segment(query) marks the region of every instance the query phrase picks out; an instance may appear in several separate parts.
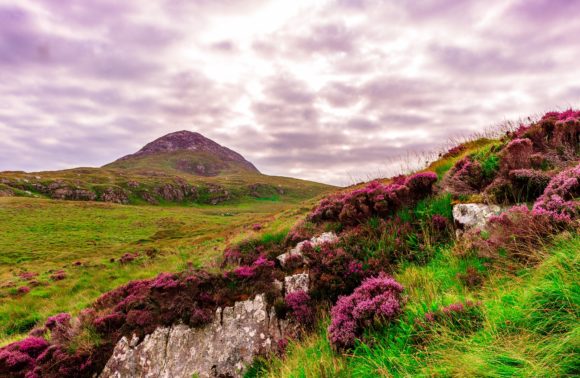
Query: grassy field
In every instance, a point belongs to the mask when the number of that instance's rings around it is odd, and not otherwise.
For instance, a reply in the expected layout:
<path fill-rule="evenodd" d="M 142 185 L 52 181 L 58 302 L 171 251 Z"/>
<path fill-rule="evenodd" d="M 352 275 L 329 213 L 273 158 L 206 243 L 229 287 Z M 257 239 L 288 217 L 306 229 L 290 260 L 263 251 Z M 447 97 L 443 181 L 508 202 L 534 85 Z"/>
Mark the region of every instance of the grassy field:
<path fill-rule="evenodd" d="M 19 338 L 38 323 L 59 312 L 76 312 L 85 307 L 101 294 L 131 280 L 152 277 L 163 271 L 178 271 L 190 264 L 195 266 L 214 267 L 226 244 L 256 233 L 251 229 L 255 223 L 265 226 L 265 236 L 286 229 L 305 213 L 309 206 L 298 201 L 250 200 L 236 204 L 212 206 L 135 206 L 90 202 L 55 201 L 51 200 L 12 197 L 0 199 L 0 339 L 2 344 Z M 132 261 L 121 263 L 120 258 L 127 253 Z M 31 292 L 23 293 L 22 287 L 29 287 Z"/>
<path fill-rule="evenodd" d="M 291 343 L 286 358 L 267 362 L 267 367 L 254 367 L 253 375 L 264 377 L 470 377 L 554 377 L 577 376 L 580 371 L 580 364 L 577 353 L 580 346 L 580 284 L 578 284 L 580 236 L 567 234 L 559 237 L 554 246 L 548 247 L 548 257 L 539 266 L 520 269 L 512 273 L 485 266 L 475 258 L 471 261 L 457 258 L 450 249 L 443 249 L 425 266 L 410 264 L 402 267 L 394 277 L 404 285 L 408 296 L 408 304 L 402 318 L 394 324 L 368 330 L 364 341 L 347 355 L 334 353 L 324 333 L 330 320 L 323 320 L 318 332 L 299 343 Z M 435 307 L 469 299 L 481 302 L 483 315 L 481 327 L 469 334 L 457 333 L 454 329 L 442 326 L 424 343 L 413 341 L 413 321 Z M 486 277 L 483 287 L 475 289 L 466 289 L 457 278 L 457 274 L 464 273 L 467 265 L 476 266 Z"/>

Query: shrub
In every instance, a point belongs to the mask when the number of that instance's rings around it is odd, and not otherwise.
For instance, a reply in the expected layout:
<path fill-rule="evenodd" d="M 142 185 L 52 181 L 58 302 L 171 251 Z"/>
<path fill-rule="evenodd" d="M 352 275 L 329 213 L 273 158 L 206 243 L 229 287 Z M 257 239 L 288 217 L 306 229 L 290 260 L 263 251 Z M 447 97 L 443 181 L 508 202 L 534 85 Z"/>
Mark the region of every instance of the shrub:
<path fill-rule="evenodd" d="M 531 167 L 531 157 L 533 150 L 531 140 L 526 138 L 522 139 L 518 138 L 513 140 L 505 147 L 500 152 L 501 159 L 500 168 L 502 172 L 506 174 L 511 171 L 517 169 L 527 169 Z"/>
<path fill-rule="evenodd" d="M 541 196 L 534 205 L 534 210 L 536 213 L 547 214 L 559 220 L 566 221 L 580 217 L 580 163 L 577 166 L 561 172 L 552 179 Z"/>
<path fill-rule="evenodd" d="M 63 270 L 59 270 L 57 271 L 52 273 L 50 277 L 53 281 L 59 281 L 65 279 L 67 276 L 66 272 Z"/>
<path fill-rule="evenodd" d="M 444 189 L 449 192 L 455 195 L 470 194 L 474 194 L 479 192 L 484 187 L 485 181 L 481 164 L 470 157 L 466 156 L 457 162 L 448 172 L 443 182 Z"/>
<path fill-rule="evenodd" d="M 432 193 L 432 188 L 437 179 L 436 173 L 428 172 L 416 174 L 404 179 L 397 179 L 391 184 L 385 185 L 375 181 L 363 188 L 329 197 L 321 201 L 315 209 L 309 216 L 309 220 L 315 223 L 320 223 L 326 221 L 338 221 L 347 226 L 352 226 L 362 223 L 375 216 L 384 217 L 393 214 L 404 206 L 409 205 L 422 198 L 426 197 Z"/>
<path fill-rule="evenodd" d="M 299 324 L 308 327 L 312 326 L 314 322 L 314 311 L 312 306 L 312 302 L 309 294 L 304 291 L 300 290 L 286 294 L 285 299 L 285 303 L 288 310 L 288 314 Z"/>
<path fill-rule="evenodd" d="M 366 279 L 350 296 L 341 297 L 331 311 L 331 324 L 328 329 L 328 338 L 336 349 L 346 349 L 353 346 L 357 337 L 361 335 L 364 328 L 378 321 L 392 321 L 401 313 L 403 305 L 401 295 L 403 291 L 403 286 L 387 275 L 383 274 L 376 277 Z"/>
<path fill-rule="evenodd" d="M 357 259 L 353 254 L 346 252 L 343 248 L 326 243 L 320 246 L 315 249 L 310 243 L 306 243 L 302 250 L 303 255 L 308 262 L 309 271 L 312 283 L 311 294 L 314 299 L 319 300 L 327 300 L 334 301 L 340 295 L 351 292 L 359 285 L 363 278 L 368 277 L 373 271 L 362 269 L 363 265 L 361 260 Z"/>
<path fill-rule="evenodd" d="M 521 263 L 527 264 L 539 262 L 542 257 L 542 248 L 546 242 L 550 240 L 552 236 L 570 226 L 569 222 L 556 219 L 546 212 L 530 211 L 525 205 L 513 207 L 500 215 L 490 217 L 486 227 L 486 231 L 482 233 L 479 229 L 473 229 L 467 232 L 464 240 L 467 244 L 467 249 L 472 248 L 476 250 L 481 258 L 497 258 L 504 256 Z M 459 244 L 458 250 L 464 249 L 465 245 Z"/>

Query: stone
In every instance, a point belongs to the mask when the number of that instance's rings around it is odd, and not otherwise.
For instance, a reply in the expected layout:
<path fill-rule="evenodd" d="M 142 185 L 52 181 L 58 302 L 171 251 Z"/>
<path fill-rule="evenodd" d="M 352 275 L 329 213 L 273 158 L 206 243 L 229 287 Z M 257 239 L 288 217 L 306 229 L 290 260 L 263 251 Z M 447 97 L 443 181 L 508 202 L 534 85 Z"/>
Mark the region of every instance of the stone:
<path fill-rule="evenodd" d="M 99 378 L 159 377 L 170 378 L 191 377 L 195 374 L 200 377 L 210 377 L 223 376 L 242 377 L 246 367 L 251 364 L 255 356 L 269 354 L 285 334 L 285 329 L 289 326 L 287 322 L 278 320 L 273 309 L 268 310 L 264 295 L 260 294 L 253 299 L 235 303 L 233 307 L 217 308 L 213 322 L 201 328 L 192 328 L 182 324 L 157 328 L 152 334 L 145 336 L 141 342 L 134 335 L 130 340 L 125 336 L 117 343 L 112 354 Z"/>
<path fill-rule="evenodd" d="M 302 291 L 307 292 L 309 291 L 309 275 L 306 273 L 302 273 L 284 277 L 286 278 L 284 283 L 286 294 L 298 291 Z"/>
<path fill-rule="evenodd" d="M 489 205 L 472 203 L 470 204 L 458 204 L 453 207 L 453 217 L 456 224 L 464 230 L 475 227 L 483 228 L 490 216 L 499 214 L 501 211 L 501 207 L 496 205 Z"/>

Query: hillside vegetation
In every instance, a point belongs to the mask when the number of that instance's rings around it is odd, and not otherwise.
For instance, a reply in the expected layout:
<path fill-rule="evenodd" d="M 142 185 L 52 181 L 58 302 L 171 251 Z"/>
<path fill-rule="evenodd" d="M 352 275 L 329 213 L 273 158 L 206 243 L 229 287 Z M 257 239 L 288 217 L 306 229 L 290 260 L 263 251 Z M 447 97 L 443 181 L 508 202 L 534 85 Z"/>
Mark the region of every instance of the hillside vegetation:
<path fill-rule="evenodd" d="M 482 139 L 454 147 L 423 172 L 370 183 L 326 196 L 287 231 L 276 235 L 259 233 L 232 241 L 224 251 L 220 267 L 201 269 L 189 265 L 174 273 L 163 273 L 154 278 L 135 281 L 104 294 L 73 319 L 68 313 L 55 315 L 31 332 L 28 338 L 8 345 L 0 351 L 0 366 L 15 377 L 30 376 L 54 377 L 71 376 L 89 377 L 100 372 L 121 336 L 150 334 L 157 327 L 181 322 L 195 328 L 207 325 L 216 309 L 262 292 L 279 317 L 301 324 L 297 337 L 280 343 L 271 355 L 258 357 L 245 376 L 300 377 L 463 376 L 576 376 L 580 371 L 577 355 L 579 338 L 580 287 L 577 283 L 580 215 L 580 111 L 546 113 L 538 122 L 522 126 L 497 139 Z M 454 205 L 462 203 L 481 203 L 501 206 L 501 214 L 490 216 L 484 226 L 462 227 L 453 220 Z M 295 292 L 282 297 L 274 282 L 296 272 L 308 272 L 311 283 L 308 292 Z M 276 256 L 322 232 L 335 232 L 336 241 L 314 245 L 308 242 L 282 264 Z"/>

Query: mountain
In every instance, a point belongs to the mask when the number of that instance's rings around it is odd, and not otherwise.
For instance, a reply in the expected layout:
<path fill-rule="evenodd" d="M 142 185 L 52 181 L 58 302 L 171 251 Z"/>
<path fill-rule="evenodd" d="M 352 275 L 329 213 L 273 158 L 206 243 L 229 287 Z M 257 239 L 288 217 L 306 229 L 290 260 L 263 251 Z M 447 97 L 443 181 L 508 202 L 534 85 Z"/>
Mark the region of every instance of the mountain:
<path fill-rule="evenodd" d="M 250 162 L 238 153 L 211 140 L 198 133 L 184 130 L 168 134 L 149 143 L 135 153 L 121 158 L 100 168 L 78 168 L 60 171 L 28 173 L 24 172 L 0 172 L 0 196 L 19 196 L 46 197 L 54 199 L 98 201 L 126 204 L 160 204 L 168 202 L 210 204 L 232 201 L 240 201 L 246 198 L 278 200 L 302 200 L 311 198 L 333 188 L 332 186 L 291 178 L 264 175 Z"/>
<path fill-rule="evenodd" d="M 211 140 L 196 132 L 184 130 L 168 134 L 149 143 L 137 152 L 123 157 L 104 167 L 119 168 L 162 167 L 202 176 L 215 176 L 223 172 L 243 171 L 259 173 L 257 168 L 238 153 Z"/>

